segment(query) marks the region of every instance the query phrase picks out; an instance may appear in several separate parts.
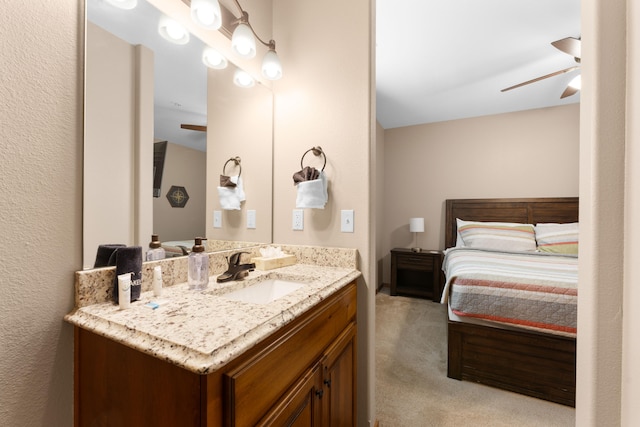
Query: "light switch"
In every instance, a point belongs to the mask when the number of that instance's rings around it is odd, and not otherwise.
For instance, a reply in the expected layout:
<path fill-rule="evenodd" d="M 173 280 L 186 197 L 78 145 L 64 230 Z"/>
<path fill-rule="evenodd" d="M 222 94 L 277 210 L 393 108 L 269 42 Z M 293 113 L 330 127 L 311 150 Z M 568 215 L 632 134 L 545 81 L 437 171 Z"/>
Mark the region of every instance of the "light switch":
<path fill-rule="evenodd" d="M 293 212 L 293 220 L 292 229 L 295 230 L 303 230 L 304 226 L 304 211 L 301 209 L 294 209 Z"/>
<path fill-rule="evenodd" d="M 353 233 L 354 231 L 354 211 L 352 210 L 342 210 L 341 213 L 341 232 L 349 232 Z"/>
<path fill-rule="evenodd" d="M 256 210 L 247 210 L 247 229 L 255 229 L 256 227 Z"/>
<path fill-rule="evenodd" d="M 222 213 L 223 212 L 214 210 L 213 221 L 213 227 L 216 228 L 221 228 L 222 226 Z"/>

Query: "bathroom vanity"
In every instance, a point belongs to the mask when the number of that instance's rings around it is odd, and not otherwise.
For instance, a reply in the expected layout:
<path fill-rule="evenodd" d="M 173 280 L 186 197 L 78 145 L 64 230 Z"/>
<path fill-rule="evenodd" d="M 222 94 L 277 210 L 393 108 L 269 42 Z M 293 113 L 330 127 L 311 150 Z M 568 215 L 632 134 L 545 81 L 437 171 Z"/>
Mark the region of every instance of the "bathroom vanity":
<path fill-rule="evenodd" d="M 355 425 L 356 403 L 356 279 L 361 275 L 356 269 L 297 264 L 268 272 L 252 272 L 247 279 L 218 286 L 212 277 L 208 291 L 189 292 L 185 283 L 166 288 L 158 308 L 153 309 L 144 305 L 154 297 L 148 292 L 128 310 L 120 310 L 110 301 L 77 308 L 65 318 L 75 325 L 75 425 L 233 426 L 278 425 L 340 426 Z M 248 287 L 268 279 L 296 280 L 304 283 L 303 287 L 275 300 L 259 304 L 227 298 L 233 289 Z"/>

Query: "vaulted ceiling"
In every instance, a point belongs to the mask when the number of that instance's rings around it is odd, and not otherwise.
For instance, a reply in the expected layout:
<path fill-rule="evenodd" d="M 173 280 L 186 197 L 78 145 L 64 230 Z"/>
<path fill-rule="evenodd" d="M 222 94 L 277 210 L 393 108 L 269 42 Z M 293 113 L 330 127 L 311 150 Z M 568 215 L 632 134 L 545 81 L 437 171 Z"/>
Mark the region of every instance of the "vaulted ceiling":
<path fill-rule="evenodd" d="M 376 0 L 376 71 L 377 119 L 385 129 L 580 102 L 580 92 L 562 100 L 559 98 L 571 79 L 579 73 L 580 69 L 505 92 L 501 89 L 547 74 L 576 65 L 574 58 L 553 47 L 550 42 L 568 37 L 580 38 L 580 0 Z"/>

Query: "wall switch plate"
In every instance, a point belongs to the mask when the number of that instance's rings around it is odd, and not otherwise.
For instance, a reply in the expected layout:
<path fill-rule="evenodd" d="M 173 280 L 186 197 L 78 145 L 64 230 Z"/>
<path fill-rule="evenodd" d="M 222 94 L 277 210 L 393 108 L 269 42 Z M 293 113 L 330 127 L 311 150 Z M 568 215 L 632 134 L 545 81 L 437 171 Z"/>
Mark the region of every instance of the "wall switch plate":
<path fill-rule="evenodd" d="M 222 213 L 223 212 L 214 210 L 213 221 L 213 227 L 216 228 L 221 228 L 222 226 Z"/>
<path fill-rule="evenodd" d="M 341 232 L 349 232 L 353 233 L 354 231 L 354 211 L 352 210 L 342 210 L 341 213 Z"/>
<path fill-rule="evenodd" d="M 304 211 L 301 209 L 294 209 L 293 212 L 293 220 L 292 229 L 295 230 L 303 230 L 304 226 Z"/>
<path fill-rule="evenodd" d="M 255 229 L 256 227 L 256 210 L 247 210 L 247 229 Z"/>

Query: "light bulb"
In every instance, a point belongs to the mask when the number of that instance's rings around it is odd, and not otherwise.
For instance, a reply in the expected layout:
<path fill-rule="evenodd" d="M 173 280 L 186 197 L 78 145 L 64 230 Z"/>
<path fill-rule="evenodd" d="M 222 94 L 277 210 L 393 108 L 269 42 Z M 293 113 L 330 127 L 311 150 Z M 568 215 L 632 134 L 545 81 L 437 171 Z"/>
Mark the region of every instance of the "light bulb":
<path fill-rule="evenodd" d="M 274 49 L 270 49 L 265 55 L 263 59 L 262 66 L 262 73 L 267 79 L 272 80 L 279 80 L 282 76 L 282 68 L 281 63 Z"/>
<path fill-rule="evenodd" d="M 581 74 L 579 74 L 573 78 L 569 83 L 569 86 L 573 88 L 573 89 L 580 90 L 581 88 Z"/>
<path fill-rule="evenodd" d="M 165 16 L 160 19 L 158 30 L 162 37 L 169 41 L 173 43 L 180 44 L 184 44 L 188 43 L 190 37 L 189 33 L 182 25 L 175 21 Z"/>
<path fill-rule="evenodd" d="M 221 11 L 219 3 L 217 0 L 191 0 L 191 14 L 192 20 L 205 28 L 216 30 L 221 27 Z"/>
<path fill-rule="evenodd" d="M 227 67 L 228 63 L 226 58 L 220 53 L 216 50 L 209 47 L 204 50 L 202 57 L 202 60 L 205 65 L 210 68 L 217 69 L 223 69 Z"/>
<path fill-rule="evenodd" d="M 242 58 L 250 59 L 254 57 L 256 53 L 256 41 L 251 29 L 244 23 L 237 24 L 237 26 L 232 35 L 232 47 L 236 53 L 238 53 Z"/>
<path fill-rule="evenodd" d="M 249 74 L 243 70 L 237 69 L 234 74 L 233 80 L 236 85 L 240 87 L 247 88 L 254 86 L 255 82 L 253 78 Z"/>

